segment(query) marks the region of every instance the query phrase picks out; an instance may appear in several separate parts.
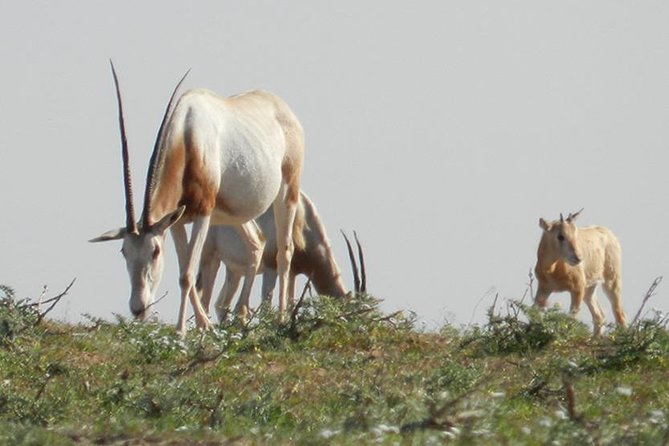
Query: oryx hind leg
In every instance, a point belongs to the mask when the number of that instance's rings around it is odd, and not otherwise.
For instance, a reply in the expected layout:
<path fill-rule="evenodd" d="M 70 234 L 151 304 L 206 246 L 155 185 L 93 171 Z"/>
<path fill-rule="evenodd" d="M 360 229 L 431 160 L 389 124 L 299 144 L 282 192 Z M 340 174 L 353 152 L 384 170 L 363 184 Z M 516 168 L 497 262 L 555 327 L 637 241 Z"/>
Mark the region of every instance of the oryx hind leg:
<path fill-rule="evenodd" d="M 210 305 L 217 274 L 220 267 L 221 261 L 216 252 L 215 245 L 214 243 L 208 240 L 205 244 L 201 255 L 199 272 L 197 278 L 197 287 L 202 306 L 207 313 L 209 312 Z"/>
<path fill-rule="evenodd" d="M 279 322 L 283 323 L 287 305 L 287 301 L 289 290 L 289 274 L 291 261 L 294 252 L 293 231 L 297 209 L 297 198 L 299 195 L 299 190 L 295 192 L 291 190 L 290 186 L 282 184 L 281 190 L 273 205 L 276 229 L 277 251 L 277 272 L 279 279 Z"/>
<path fill-rule="evenodd" d="M 265 303 L 270 304 L 273 297 L 273 293 L 276 286 L 277 276 L 276 270 L 269 268 L 265 267 L 262 278 L 262 302 Z"/>
<path fill-rule="evenodd" d="M 260 228 L 254 220 L 250 220 L 242 225 L 234 227 L 238 232 L 244 241 L 248 254 L 249 261 L 244 274 L 244 281 L 241 292 L 235 311 L 243 321 L 249 317 L 249 305 L 251 289 L 256 275 L 261 262 L 266 240 Z"/>

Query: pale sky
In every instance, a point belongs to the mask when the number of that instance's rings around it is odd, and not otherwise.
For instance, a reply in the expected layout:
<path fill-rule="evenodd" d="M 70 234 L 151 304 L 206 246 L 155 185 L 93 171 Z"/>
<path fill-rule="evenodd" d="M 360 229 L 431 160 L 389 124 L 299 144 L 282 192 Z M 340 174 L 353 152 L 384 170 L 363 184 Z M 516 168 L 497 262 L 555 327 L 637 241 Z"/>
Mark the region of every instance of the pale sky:
<path fill-rule="evenodd" d="M 623 303 L 630 319 L 638 309 L 645 291 L 656 276 L 669 274 L 669 176 L 669 3 L 661 1 L 411 1 L 309 1 L 290 2 L 248 1 L 173 2 L 97 1 L 4 1 L 0 6 L 0 55 L 3 85 L 0 106 L 0 284 L 13 286 L 20 297 L 38 296 L 46 283 L 54 296 L 76 276 L 77 282 L 53 315 L 67 321 L 78 321 L 82 312 L 112 320 L 114 312 L 128 317 L 129 282 L 119 243 L 89 244 L 87 240 L 124 223 L 120 147 L 114 91 L 108 60 L 113 57 L 121 83 L 136 190 L 143 190 L 147 164 L 164 107 L 177 80 L 191 67 L 183 88 L 205 87 L 226 95 L 260 87 L 281 95 L 300 118 L 306 133 L 306 157 L 302 183 L 320 211 L 348 286 L 353 286 L 340 229 L 357 230 L 366 250 L 369 292 L 384 300 L 384 310 L 413 309 L 429 326 L 482 320 L 495 295 L 509 299 L 523 296 L 541 234 L 539 217 L 550 219 L 585 207 L 578 223 L 604 225 L 618 235 L 623 248 Z M 160 295 L 167 290 L 169 296 L 155 307 L 160 320 L 176 321 L 179 291 L 176 257 L 170 238 Z M 666 283 L 648 305 L 668 311 Z M 608 322 L 612 320 L 610 305 L 599 291 Z M 550 301 L 568 305 L 567 295 L 554 295 Z M 591 321 L 584 305 L 579 318 Z M 252 293 L 253 303 L 259 299 L 259 284 Z"/>

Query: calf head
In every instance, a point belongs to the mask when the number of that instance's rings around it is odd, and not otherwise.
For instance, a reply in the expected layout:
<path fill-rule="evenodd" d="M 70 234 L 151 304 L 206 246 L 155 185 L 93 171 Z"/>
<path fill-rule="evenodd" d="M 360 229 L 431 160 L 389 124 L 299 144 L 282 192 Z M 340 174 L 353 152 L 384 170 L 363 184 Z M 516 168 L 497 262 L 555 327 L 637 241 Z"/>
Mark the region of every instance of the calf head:
<path fill-rule="evenodd" d="M 549 222 L 541 218 L 539 223 L 544 232 L 542 238 L 542 242 L 548 246 L 554 254 L 569 264 L 573 266 L 579 265 L 582 260 L 581 250 L 578 243 L 578 229 L 574 222 L 583 209 L 575 213 L 570 213 L 566 219 L 560 214 L 559 220 Z"/>

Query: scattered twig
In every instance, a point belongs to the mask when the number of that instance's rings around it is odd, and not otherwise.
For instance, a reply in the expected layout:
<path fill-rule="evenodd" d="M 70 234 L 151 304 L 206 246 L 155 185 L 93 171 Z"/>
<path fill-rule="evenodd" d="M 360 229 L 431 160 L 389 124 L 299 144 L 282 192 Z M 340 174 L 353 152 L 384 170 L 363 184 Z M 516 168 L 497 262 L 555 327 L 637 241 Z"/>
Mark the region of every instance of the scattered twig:
<path fill-rule="evenodd" d="M 529 292 L 530 297 L 533 298 L 534 294 L 533 286 L 534 282 L 534 276 L 532 268 L 530 268 L 528 273 L 528 277 L 529 281 L 527 285 L 526 289 L 520 301 L 521 305 L 523 303 Z"/>
<path fill-rule="evenodd" d="M 289 335 L 293 339 L 297 339 L 298 335 L 297 331 L 298 319 L 298 315 L 300 310 L 304 304 L 304 301 L 307 290 L 310 288 L 310 278 L 305 285 L 300 297 L 294 306 L 291 312 L 290 320 L 290 324 L 288 330 Z"/>
<path fill-rule="evenodd" d="M 174 372 L 173 375 L 176 376 L 181 376 L 191 372 L 200 366 L 209 363 L 216 361 L 227 352 L 227 349 L 222 349 L 216 353 L 208 356 L 199 351 L 191 361 L 183 368 Z"/>
<path fill-rule="evenodd" d="M 40 324 L 44 318 L 58 303 L 69 291 L 72 286 L 76 280 L 75 277 L 66 288 L 63 292 L 56 296 L 41 303 L 52 303 L 45 311 L 38 313 L 37 319 L 34 324 L 35 326 Z M 40 301 L 36 304 L 39 305 Z"/>
<path fill-rule="evenodd" d="M 493 293 L 495 289 L 494 287 L 490 287 L 481 297 L 477 302 L 473 309 L 472 313 L 468 326 L 471 326 L 476 315 L 476 313 L 480 304 L 481 304 L 483 300 L 487 298 Z"/>
<path fill-rule="evenodd" d="M 145 311 L 149 308 L 157 304 L 161 301 L 168 295 L 168 291 L 165 291 L 164 294 L 153 302 L 146 306 Z"/>
<path fill-rule="evenodd" d="M 462 413 L 449 416 L 449 412 L 453 412 L 456 405 L 469 396 L 480 389 L 483 385 L 491 381 L 487 378 L 483 378 L 476 383 L 468 390 L 444 403 L 439 409 L 432 408 L 430 416 L 421 421 L 404 424 L 399 430 L 403 433 L 409 433 L 421 429 L 429 429 L 450 430 L 457 422 L 477 416 L 474 412 Z"/>
<path fill-rule="evenodd" d="M 634 326 L 638 321 L 643 309 L 647 302 L 655 293 L 656 289 L 663 280 L 663 276 L 658 276 L 653 282 L 650 286 L 646 293 L 644 297 L 641 305 L 638 311 L 630 324 L 630 327 Z"/>
<path fill-rule="evenodd" d="M 378 318 L 371 320 L 374 322 L 388 322 L 395 326 L 395 324 L 392 320 L 398 316 L 403 314 L 403 310 L 400 310 L 386 316 Z"/>

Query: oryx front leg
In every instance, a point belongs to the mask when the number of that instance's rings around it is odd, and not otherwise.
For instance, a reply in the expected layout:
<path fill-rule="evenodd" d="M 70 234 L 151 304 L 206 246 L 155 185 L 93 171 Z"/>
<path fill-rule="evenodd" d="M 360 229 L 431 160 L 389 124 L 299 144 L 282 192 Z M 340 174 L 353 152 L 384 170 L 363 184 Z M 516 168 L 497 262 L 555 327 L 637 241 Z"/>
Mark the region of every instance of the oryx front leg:
<path fill-rule="evenodd" d="M 580 310 L 580 307 L 583 301 L 585 291 L 582 287 L 577 289 L 570 292 L 571 300 L 569 312 L 572 317 L 576 318 Z"/>
<path fill-rule="evenodd" d="M 226 272 L 224 284 L 220 292 L 215 305 L 216 312 L 219 322 L 224 322 L 227 318 L 229 314 L 232 300 L 239 287 L 242 275 L 230 268 L 226 268 Z"/>
<path fill-rule="evenodd" d="M 187 236 L 185 227 L 181 225 L 172 226 L 172 232 L 179 261 L 180 275 L 181 298 L 180 307 L 177 325 L 177 331 L 183 335 L 186 331 L 186 301 L 189 299 L 194 310 L 196 323 L 196 327 L 206 329 L 211 327 L 211 322 L 202 306 L 197 292 L 195 276 L 195 269 L 200 258 L 204 242 L 206 238 L 210 217 L 206 216 L 202 216 L 195 219 L 192 230 L 190 243 L 187 243 Z"/>
<path fill-rule="evenodd" d="M 241 291 L 240 298 L 236 306 L 235 311 L 242 321 L 247 321 L 249 314 L 249 307 L 250 295 L 253 283 L 262 259 L 265 243 L 264 235 L 255 221 L 253 220 L 236 227 L 238 232 L 244 241 L 247 249 L 249 262 L 247 265 L 244 277 L 244 283 Z"/>
<path fill-rule="evenodd" d="M 221 263 L 216 253 L 214 243 L 205 243 L 201 256 L 200 263 L 200 267 L 197 280 L 197 286 L 203 308 L 208 314 L 216 278 Z"/>
<path fill-rule="evenodd" d="M 551 293 L 549 289 L 539 286 L 535 296 L 534 305 L 543 310 L 546 308 L 548 298 Z"/>

